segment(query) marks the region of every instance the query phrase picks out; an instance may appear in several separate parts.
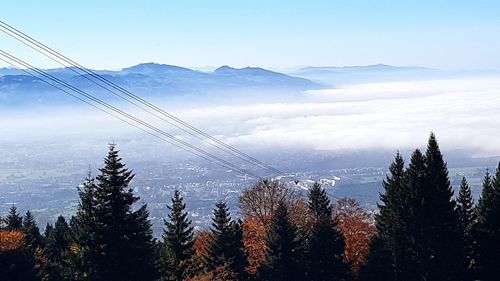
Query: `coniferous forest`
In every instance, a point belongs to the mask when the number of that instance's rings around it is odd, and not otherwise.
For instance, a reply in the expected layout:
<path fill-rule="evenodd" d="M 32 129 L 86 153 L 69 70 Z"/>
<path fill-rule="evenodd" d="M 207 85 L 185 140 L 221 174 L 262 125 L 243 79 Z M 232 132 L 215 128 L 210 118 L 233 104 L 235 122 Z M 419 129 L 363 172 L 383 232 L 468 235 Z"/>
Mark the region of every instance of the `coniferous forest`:
<path fill-rule="evenodd" d="M 213 209 L 211 228 L 205 231 L 193 231 L 181 192 L 176 191 L 165 210 L 163 233 L 160 237 L 154 237 L 147 207 L 140 204 L 130 185 L 135 175 L 124 164 L 115 146 L 111 144 L 103 166 L 96 176 L 89 174 L 79 189 L 79 202 L 76 213 L 71 217 L 60 216 L 55 223 L 40 228 L 29 211 L 21 215 L 14 205 L 7 214 L 2 214 L 0 236 L 0 280 L 104 280 L 109 281 L 196 280 L 301 280 L 324 281 L 360 280 L 364 281 L 391 280 L 411 281 L 416 280 L 439 281 L 500 280 L 500 164 L 494 173 L 485 171 L 480 198 L 475 202 L 466 178 L 462 180 L 459 191 L 455 194 L 449 180 L 447 166 L 434 135 L 431 134 L 425 151 L 415 150 L 407 163 L 398 152 L 384 181 L 377 212 L 363 210 L 355 200 L 347 198 L 332 202 L 321 184 L 315 184 L 304 198 L 278 181 L 262 179 L 241 193 L 239 210 L 230 210 L 224 201 L 218 202 Z"/>

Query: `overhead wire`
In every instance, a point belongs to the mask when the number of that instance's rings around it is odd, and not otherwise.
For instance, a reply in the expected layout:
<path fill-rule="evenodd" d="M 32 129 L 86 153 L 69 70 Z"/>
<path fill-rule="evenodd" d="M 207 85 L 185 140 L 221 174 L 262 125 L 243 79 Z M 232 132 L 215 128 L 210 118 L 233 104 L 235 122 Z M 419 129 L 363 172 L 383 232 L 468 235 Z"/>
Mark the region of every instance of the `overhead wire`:
<path fill-rule="evenodd" d="M 69 69 L 73 72 L 83 77 L 116 96 L 121 98 L 143 110 L 195 137 L 209 144 L 246 162 L 257 166 L 269 172 L 279 175 L 284 175 L 285 173 L 233 147 L 190 124 L 146 100 L 134 94 L 92 70 L 86 68 L 80 64 L 15 28 L 0 20 L 0 30 L 11 37 L 65 67 L 69 64 Z M 128 99 L 113 90 L 119 91 L 121 93 L 147 107 L 146 108 Z M 75 68 L 88 75 L 82 75 L 73 68 Z M 99 83 L 87 76 L 90 76 L 102 83 Z M 157 114 L 158 113 L 171 120 L 168 120 Z M 64 61 L 66 64 L 62 63 L 60 60 Z"/>
<path fill-rule="evenodd" d="M 12 67 L 16 68 L 30 76 L 34 77 L 50 86 L 55 88 L 90 106 L 91 106 L 100 111 L 113 117 L 150 135 L 177 147 L 204 159 L 211 162 L 212 160 L 200 154 L 198 154 L 194 151 L 191 151 L 183 147 L 179 146 L 164 138 L 151 132 L 146 130 L 131 122 L 115 114 L 85 100 L 58 86 L 43 79 L 29 72 L 28 70 L 20 68 L 16 65 L 11 62 L 4 59 L 0 57 L 0 60 L 8 64 Z M 231 169 L 233 168 L 224 166 L 226 168 Z M 219 164 L 222 165 L 224 164 Z"/>
<path fill-rule="evenodd" d="M 44 71 L 39 69 L 28 63 L 0 49 L 0 55 L 44 77 L 88 99 L 128 119 L 172 140 L 176 142 L 176 144 L 169 141 L 168 143 L 173 144 L 178 147 L 180 146 L 187 147 L 189 150 L 183 149 L 189 152 L 196 151 L 195 155 L 200 156 L 199 154 L 203 155 L 205 159 L 209 158 L 211 162 L 218 164 L 223 164 L 225 168 L 230 168 L 244 175 L 249 175 L 258 179 L 259 176 L 254 173 L 239 167 L 204 150 L 182 140 L 148 123 L 122 110 L 117 108 L 98 98 L 51 75 Z M 29 75 L 42 80 L 42 79 L 28 72 Z M 54 86 L 50 81 L 49 85 Z M 55 88 L 61 90 L 59 86 Z M 72 93 L 71 96 L 76 97 Z M 66 93 L 68 91 L 62 91 Z M 77 99 L 81 100 L 83 99 L 79 98 Z M 105 111 L 103 112 L 107 113 L 109 112 Z M 123 121 L 121 117 L 119 119 Z"/>

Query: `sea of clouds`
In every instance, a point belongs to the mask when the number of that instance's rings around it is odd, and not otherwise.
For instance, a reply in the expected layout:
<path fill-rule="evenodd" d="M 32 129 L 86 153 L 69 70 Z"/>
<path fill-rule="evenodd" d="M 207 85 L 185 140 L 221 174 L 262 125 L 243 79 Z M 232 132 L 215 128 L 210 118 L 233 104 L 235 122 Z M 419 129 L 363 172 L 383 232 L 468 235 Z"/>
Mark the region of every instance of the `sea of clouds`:
<path fill-rule="evenodd" d="M 217 132 L 231 144 L 243 146 L 261 145 L 265 146 L 304 147 L 325 150 L 388 149 L 399 149 L 420 147 L 425 143 L 430 131 L 434 131 L 443 147 L 450 149 L 459 149 L 470 150 L 476 155 L 500 155 L 500 77 L 486 77 L 482 78 L 464 78 L 453 80 L 440 80 L 378 83 L 354 85 L 336 89 L 313 91 L 307 92 L 307 98 L 298 102 L 268 103 L 234 106 L 203 107 L 180 113 L 185 119 L 198 120 L 198 124 Z"/>
<path fill-rule="evenodd" d="M 422 147 L 431 131 L 435 132 L 443 148 L 449 150 L 467 150 L 478 156 L 489 156 L 500 155 L 500 76 L 491 77 L 399 82 L 386 82 L 352 85 L 334 89 L 311 91 L 300 97 L 291 97 L 279 102 L 248 102 L 214 105 L 193 104 L 193 100 L 186 101 L 187 106 L 177 105 L 173 108 L 167 104 L 163 107 L 207 132 L 213 134 L 234 146 L 242 148 L 270 148 L 331 150 L 388 149 L 392 150 Z M 143 139 L 150 136 L 96 111 L 75 108 L 47 110 L 39 114 L 25 110 L 20 113 L 0 113 L 0 124 L 3 130 L 0 140 L 73 135 L 83 140 L 96 137 L 119 142 L 121 137 L 139 136 Z M 153 118 L 147 118 L 154 124 L 180 137 L 188 139 L 183 132 Z M 151 138 L 152 143 L 158 143 L 157 139 Z"/>

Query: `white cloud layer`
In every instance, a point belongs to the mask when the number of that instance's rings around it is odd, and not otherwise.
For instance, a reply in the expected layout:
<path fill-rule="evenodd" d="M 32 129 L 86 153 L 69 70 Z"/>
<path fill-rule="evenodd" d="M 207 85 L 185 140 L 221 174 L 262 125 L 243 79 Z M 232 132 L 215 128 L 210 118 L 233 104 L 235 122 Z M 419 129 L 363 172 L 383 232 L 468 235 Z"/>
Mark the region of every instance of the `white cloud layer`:
<path fill-rule="evenodd" d="M 477 155 L 500 155 L 500 77 L 465 79 L 365 84 L 352 86 L 346 88 L 314 91 L 308 93 L 309 98 L 304 102 L 261 104 L 200 108 L 180 113 L 185 119 L 202 121 L 198 124 L 220 133 L 230 144 L 247 146 L 256 145 L 295 147 L 310 147 L 323 150 L 366 149 L 380 148 L 389 149 L 412 148 L 422 146 L 431 130 L 435 132 L 443 148 L 472 150 Z"/>
<path fill-rule="evenodd" d="M 308 148 L 328 150 L 387 149 L 391 150 L 423 147 L 431 129 L 436 133 L 443 149 L 448 150 L 461 149 L 470 150 L 476 155 L 500 155 L 500 77 L 484 77 L 463 79 L 364 84 L 335 89 L 307 92 L 305 98 L 292 97 L 282 103 L 258 103 L 221 106 L 206 106 L 189 104 L 189 109 L 177 108 L 175 114 L 209 133 L 214 134 L 237 147 L 257 147 Z M 5 113 L 0 115 L 1 139 L 25 139 L 29 136 L 42 136 L 75 135 L 82 140 L 94 138 L 118 140 L 122 133 L 140 135 L 143 140 L 148 137 L 131 127 L 91 111 L 82 111 L 75 117 L 73 110 L 44 113 L 42 117 L 35 114 L 24 116 Z M 176 135 L 182 132 L 171 130 Z"/>

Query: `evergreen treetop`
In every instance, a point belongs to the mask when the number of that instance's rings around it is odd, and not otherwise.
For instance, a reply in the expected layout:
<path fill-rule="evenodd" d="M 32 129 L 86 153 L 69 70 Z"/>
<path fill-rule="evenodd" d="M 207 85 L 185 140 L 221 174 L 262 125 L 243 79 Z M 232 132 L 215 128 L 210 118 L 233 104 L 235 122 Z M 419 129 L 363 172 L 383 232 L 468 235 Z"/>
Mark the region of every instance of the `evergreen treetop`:
<path fill-rule="evenodd" d="M 457 199 L 457 213 L 458 211 L 460 221 L 464 234 L 468 236 L 472 226 L 476 220 L 476 212 L 472 195 L 471 190 L 469 186 L 465 177 L 462 177 L 459 193 Z"/>
<path fill-rule="evenodd" d="M 28 245 L 33 248 L 39 247 L 43 245 L 43 238 L 33 216 L 29 210 L 25 213 L 25 215 L 23 219 L 23 229 L 25 233 L 25 238 Z"/>
<path fill-rule="evenodd" d="M 273 281 L 300 280 L 304 280 L 304 275 L 300 261 L 300 255 L 302 254 L 297 251 L 299 247 L 296 237 L 296 228 L 290 221 L 288 210 L 284 202 L 280 202 L 278 205 L 272 218 L 271 225 L 266 238 L 266 250 L 267 248 L 266 258 L 260 270 L 260 276 L 265 280 Z"/>
<path fill-rule="evenodd" d="M 464 278 L 466 263 L 466 256 L 463 237 L 463 233 L 460 226 L 458 213 L 456 211 L 456 203 L 453 197 L 453 190 L 449 180 L 447 166 L 444 160 L 434 134 L 432 132 L 429 138 L 425 159 L 426 169 L 426 177 L 422 203 L 422 212 L 424 216 L 423 233 L 423 244 L 425 256 L 423 256 L 424 274 L 428 280 L 460 280 Z"/>
<path fill-rule="evenodd" d="M 167 272 L 168 278 L 170 279 L 179 281 L 186 277 L 185 271 L 187 266 L 187 261 L 190 259 L 194 252 L 193 247 L 194 242 L 193 237 L 193 228 L 191 225 L 191 221 L 187 218 L 188 214 L 185 210 L 186 206 L 178 190 L 176 190 L 172 199 L 172 205 L 167 208 L 171 211 L 168 215 L 168 220 L 164 220 L 165 226 L 163 237 L 164 253 L 163 262 Z"/>
<path fill-rule="evenodd" d="M 361 280 L 397 280 L 404 261 L 402 257 L 403 251 L 407 228 L 405 224 L 407 216 L 405 208 L 409 205 L 410 194 L 406 189 L 406 176 L 404 168 L 404 160 L 400 153 L 398 152 L 389 168 L 390 173 L 383 182 L 384 193 L 380 194 L 379 212 L 375 216 L 375 224 L 377 231 L 371 240 L 366 264 L 360 274 Z M 417 154 L 414 160 L 421 159 L 421 155 Z"/>
<path fill-rule="evenodd" d="M 309 193 L 309 208 L 316 218 L 312 228 L 308 252 L 309 259 L 308 278 L 313 281 L 334 280 L 345 280 L 349 274 L 349 267 L 345 261 L 344 252 L 345 247 L 344 238 L 338 228 L 337 220 L 332 219 L 332 206 L 326 192 L 320 185 L 315 183 Z"/>
<path fill-rule="evenodd" d="M 309 192 L 308 197 L 309 197 L 308 206 L 311 211 L 315 217 L 316 221 L 329 222 L 332 220 L 332 208 L 330 200 L 326 194 L 325 188 L 324 190 L 319 183 L 314 183 L 312 187 Z"/>
<path fill-rule="evenodd" d="M 478 245 L 477 254 L 477 267 L 480 280 L 496 280 L 500 274 L 500 267 L 498 263 L 498 256 L 500 252 L 500 166 L 500 162 L 492 179 L 488 171 L 484 177 L 482 194 L 477 207 L 478 222 L 476 226 L 475 239 Z"/>
<path fill-rule="evenodd" d="M 78 245 L 82 250 L 83 263 L 82 268 L 87 271 L 90 278 L 94 280 L 154 280 L 157 274 L 154 265 L 154 243 L 152 233 L 152 226 L 149 220 L 149 215 L 145 204 L 133 212 L 133 204 L 140 200 L 133 193 L 129 185 L 134 176 L 132 172 L 127 169 L 119 156 L 114 144 L 110 144 L 108 156 L 104 159 L 104 167 L 99 169 L 100 173 L 96 178 L 96 182 L 88 176 L 80 192 L 80 202 L 74 224 L 77 229 L 77 236 Z M 87 231 L 88 238 L 83 238 L 83 231 Z"/>
<path fill-rule="evenodd" d="M 216 203 L 213 213 L 212 219 L 211 238 L 210 242 L 206 250 L 206 254 L 203 258 L 208 270 L 214 270 L 218 267 L 228 264 L 233 272 L 236 272 L 240 278 L 245 274 L 246 260 L 243 250 L 242 231 L 242 227 L 240 222 L 236 222 L 231 220 L 229 209 L 225 202 L 220 201 Z"/>
<path fill-rule="evenodd" d="M 17 208 L 14 204 L 9 210 L 9 212 L 5 219 L 4 218 L 5 224 L 5 229 L 8 230 L 22 230 L 23 226 L 23 220 L 22 216 L 18 213 Z"/>

